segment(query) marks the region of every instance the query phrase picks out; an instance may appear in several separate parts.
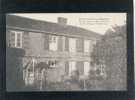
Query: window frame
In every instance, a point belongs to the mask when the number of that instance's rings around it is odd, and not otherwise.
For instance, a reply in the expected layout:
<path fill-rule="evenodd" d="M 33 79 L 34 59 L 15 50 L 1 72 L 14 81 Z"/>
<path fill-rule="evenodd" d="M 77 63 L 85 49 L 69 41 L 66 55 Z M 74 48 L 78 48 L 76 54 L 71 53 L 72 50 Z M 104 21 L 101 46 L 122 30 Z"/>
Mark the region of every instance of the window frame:
<path fill-rule="evenodd" d="M 90 53 L 90 40 L 84 40 L 84 53 Z M 87 46 L 86 43 L 88 43 L 88 48 L 86 49 Z M 88 50 L 87 50 L 88 49 Z"/>
<path fill-rule="evenodd" d="M 71 76 L 72 72 L 76 70 L 77 70 L 76 61 L 69 61 L 69 66 L 68 75 Z"/>
<path fill-rule="evenodd" d="M 50 35 L 49 40 L 50 43 L 57 43 L 57 36 Z"/>
<path fill-rule="evenodd" d="M 49 50 L 53 51 L 57 51 L 58 49 L 58 36 L 53 35 L 49 35 Z M 51 45 L 54 45 L 55 45 L 56 48 L 54 48 L 54 46 L 53 47 L 53 49 Z"/>
<path fill-rule="evenodd" d="M 76 45 L 77 41 L 77 39 L 75 38 L 69 38 L 69 45 L 68 43 L 69 47 L 69 52 L 74 53 L 78 52 L 77 51 Z"/>
<path fill-rule="evenodd" d="M 22 48 L 22 37 L 23 31 L 19 31 L 11 30 L 10 33 L 14 34 L 15 38 L 14 41 L 15 43 L 14 42 L 14 47 L 18 48 Z M 20 39 L 19 43 L 20 41 L 20 46 L 17 45 L 18 41 L 18 36 L 16 35 L 20 34 Z"/>
<path fill-rule="evenodd" d="M 84 68 L 84 73 L 83 73 L 85 76 L 88 76 L 89 75 L 89 71 L 90 71 L 90 62 L 89 61 L 84 61 L 83 63 L 85 64 L 83 65 L 84 67 L 83 67 Z M 88 64 L 88 66 L 84 66 Z M 88 67 L 86 68 L 86 67 Z M 88 68 L 88 69 L 87 68 Z M 87 69 L 87 70 L 86 70 Z"/>

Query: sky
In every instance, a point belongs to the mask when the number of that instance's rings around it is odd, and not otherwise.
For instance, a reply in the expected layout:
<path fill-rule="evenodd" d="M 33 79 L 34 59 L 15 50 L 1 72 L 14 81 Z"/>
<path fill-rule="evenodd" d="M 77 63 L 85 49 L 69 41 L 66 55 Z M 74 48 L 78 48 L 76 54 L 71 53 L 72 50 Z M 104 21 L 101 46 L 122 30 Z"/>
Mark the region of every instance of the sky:
<path fill-rule="evenodd" d="M 45 21 L 53 22 L 57 23 L 57 19 L 58 17 L 62 17 L 67 18 L 67 24 L 70 25 L 81 27 L 98 33 L 100 34 L 104 34 L 107 30 L 112 28 L 112 26 L 118 25 L 122 25 L 126 24 L 126 13 L 16 13 L 13 15 L 21 16 L 33 19 Z"/>

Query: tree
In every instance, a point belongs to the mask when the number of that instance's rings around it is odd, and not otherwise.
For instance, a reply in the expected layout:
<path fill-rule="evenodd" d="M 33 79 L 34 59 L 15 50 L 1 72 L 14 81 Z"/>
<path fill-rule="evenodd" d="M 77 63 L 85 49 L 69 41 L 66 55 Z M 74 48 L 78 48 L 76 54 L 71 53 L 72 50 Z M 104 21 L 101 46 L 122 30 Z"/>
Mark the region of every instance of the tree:
<path fill-rule="evenodd" d="M 107 90 L 108 89 L 125 89 L 126 87 L 126 65 L 127 61 L 126 52 L 127 54 L 126 47 L 126 25 L 122 25 L 124 26 L 117 26 L 113 27 L 113 30 L 111 30 L 109 29 L 96 44 L 93 51 L 91 56 L 92 60 L 92 63 L 96 63 L 94 64 L 99 65 L 104 64 L 106 66 L 105 68 L 107 76 L 106 80 L 105 80 Z"/>

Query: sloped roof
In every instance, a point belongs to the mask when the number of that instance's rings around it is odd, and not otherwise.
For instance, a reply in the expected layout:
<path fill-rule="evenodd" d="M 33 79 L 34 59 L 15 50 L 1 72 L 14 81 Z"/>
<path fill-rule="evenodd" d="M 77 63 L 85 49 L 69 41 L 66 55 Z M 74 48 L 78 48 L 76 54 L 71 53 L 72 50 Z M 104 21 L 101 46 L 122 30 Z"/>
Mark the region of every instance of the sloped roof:
<path fill-rule="evenodd" d="M 42 31 L 50 32 L 51 33 L 55 33 L 57 34 L 62 33 L 70 35 L 77 35 L 85 37 L 100 38 L 101 34 L 100 36 L 98 33 L 88 30 L 87 30 L 83 28 L 78 27 L 69 25 L 63 25 L 56 23 L 55 23 L 44 21 L 37 20 L 24 17 L 17 16 L 13 15 L 7 15 L 6 18 L 6 25 L 16 27 L 31 29 Z"/>

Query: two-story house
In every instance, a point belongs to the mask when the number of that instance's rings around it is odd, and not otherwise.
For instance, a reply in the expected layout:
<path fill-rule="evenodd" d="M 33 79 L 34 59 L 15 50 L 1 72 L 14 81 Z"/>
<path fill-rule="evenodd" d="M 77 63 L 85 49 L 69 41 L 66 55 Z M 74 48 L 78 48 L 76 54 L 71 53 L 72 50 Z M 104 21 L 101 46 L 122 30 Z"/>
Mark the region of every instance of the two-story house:
<path fill-rule="evenodd" d="M 47 79 L 49 82 L 53 82 L 62 81 L 64 77 L 64 79 L 68 78 L 71 76 L 71 72 L 75 70 L 78 70 L 80 74 L 80 78 L 85 76 L 86 77 L 87 77 L 92 67 L 90 61 L 91 63 L 91 59 L 90 56 L 93 49 L 93 47 L 96 43 L 96 42 L 100 37 L 100 35 L 94 32 L 79 27 L 68 25 L 67 24 L 67 19 L 65 18 L 59 17 L 58 19 L 58 23 L 54 23 L 50 22 L 31 19 L 23 17 L 21 17 L 13 15 L 7 15 L 6 18 L 6 36 L 7 43 L 9 47 L 17 48 L 21 48 L 25 50 L 25 55 L 26 56 L 22 57 L 23 61 L 23 69 L 24 67 L 23 73 L 23 77 L 26 84 L 33 84 L 35 75 L 41 77 L 42 72 L 35 72 L 34 69 L 37 63 L 44 62 L 53 68 L 48 70 Z"/>

